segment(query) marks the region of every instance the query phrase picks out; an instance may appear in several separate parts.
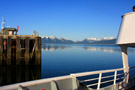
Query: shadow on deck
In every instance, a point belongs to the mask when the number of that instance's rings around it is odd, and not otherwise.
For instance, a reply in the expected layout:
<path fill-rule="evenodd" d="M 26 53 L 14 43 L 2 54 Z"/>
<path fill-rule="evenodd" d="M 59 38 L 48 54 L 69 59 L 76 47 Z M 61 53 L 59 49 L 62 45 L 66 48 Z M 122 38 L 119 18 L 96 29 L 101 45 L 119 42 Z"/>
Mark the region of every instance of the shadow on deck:
<path fill-rule="evenodd" d="M 132 87 L 126 90 L 135 90 L 135 86 Z"/>

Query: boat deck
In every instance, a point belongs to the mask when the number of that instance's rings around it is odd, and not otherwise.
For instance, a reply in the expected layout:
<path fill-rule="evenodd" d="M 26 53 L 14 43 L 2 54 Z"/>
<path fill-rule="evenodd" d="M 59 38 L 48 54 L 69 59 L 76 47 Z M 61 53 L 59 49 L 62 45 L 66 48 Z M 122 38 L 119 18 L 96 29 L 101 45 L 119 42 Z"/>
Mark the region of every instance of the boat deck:
<path fill-rule="evenodd" d="M 135 86 L 132 87 L 126 90 L 135 90 Z"/>

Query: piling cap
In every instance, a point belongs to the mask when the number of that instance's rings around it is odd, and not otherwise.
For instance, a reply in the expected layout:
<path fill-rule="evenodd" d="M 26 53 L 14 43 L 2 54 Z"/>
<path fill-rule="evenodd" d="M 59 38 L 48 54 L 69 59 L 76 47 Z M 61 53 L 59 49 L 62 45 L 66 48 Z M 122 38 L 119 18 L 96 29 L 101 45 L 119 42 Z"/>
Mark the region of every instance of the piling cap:
<path fill-rule="evenodd" d="M 120 45 L 125 44 L 135 44 L 135 12 L 130 12 L 132 13 L 128 13 L 122 16 L 122 20 L 119 32 L 117 39 L 116 44 Z"/>

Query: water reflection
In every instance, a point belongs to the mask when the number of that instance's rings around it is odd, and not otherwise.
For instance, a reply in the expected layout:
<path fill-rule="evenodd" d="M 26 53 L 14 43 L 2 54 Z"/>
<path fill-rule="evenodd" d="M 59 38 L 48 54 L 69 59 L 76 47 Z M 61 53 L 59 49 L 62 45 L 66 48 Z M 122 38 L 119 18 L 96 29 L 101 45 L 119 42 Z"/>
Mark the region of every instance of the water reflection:
<path fill-rule="evenodd" d="M 91 51 L 100 51 L 113 53 L 114 52 L 121 52 L 121 50 L 119 46 L 115 46 L 109 47 L 111 46 L 101 47 L 103 46 L 97 47 L 90 46 L 88 47 L 82 47 L 86 50 Z M 135 49 L 133 48 L 128 48 L 128 52 L 135 52 Z"/>
<path fill-rule="evenodd" d="M 22 82 L 27 81 L 39 79 L 41 78 L 41 74 L 40 76 L 41 72 L 41 66 L 29 65 L 30 66 L 23 65 L 19 66 L 15 66 L 9 65 L 11 66 L 0 66 L 0 86 L 10 84 Z"/>
<path fill-rule="evenodd" d="M 86 45 L 88 46 L 79 45 L 81 46 L 77 45 L 69 45 L 71 46 L 64 44 L 66 45 L 63 45 L 59 44 L 61 45 L 57 44 L 59 45 L 47 44 L 46 45 L 42 45 L 42 51 L 52 51 L 61 50 L 73 47 L 77 47 L 82 48 L 88 51 L 100 51 L 113 53 L 114 52 L 121 52 L 121 50 L 119 46 L 114 46 L 116 45 L 112 46 L 108 45 L 104 46 L 100 45 L 102 46 L 97 45 L 99 46 L 95 45 Z M 128 52 L 135 52 L 135 49 L 131 48 L 128 48 Z"/>
<path fill-rule="evenodd" d="M 85 50 L 92 51 L 99 51 L 108 52 L 112 53 L 117 51 L 118 52 L 122 51 L 120 49 L 120 48 L 115 47 L 117 48 L 111 47 L 106 48 L 108 47 L 84 47 Z"/>
<path fill-rule="evenodd" d="M 46 45 L 42 45 L 42 51 L 56 51 L 57 49 L 61 50 L 66 49 L 72 47 L 70 46 L 58 45 L 49 44 L 51 45 L 47 44 Z"/>
<path fill-rule="evenodd" d="M 25 50 L 21 50 L 18 55 L 18 53 L 16 53 L 16 50 L 11 50 L 12 53 L 9 54 L 11 54 L 11 58 L 9 58 L 6 52 L 3 52 L 0 56 L 0 86 L 16 83 L 28 81 L 39 79 L 41 79 L 41 51 L 37 52 L 33 52 L 28 54 L 29 55 L 24 54 L 26 53 Z"/>
<path fill-rule="evenodd" d="M 57 44 L 52 45 L 46 44 L 47 45 L 42 45 L 42 62 L 41 61 L 41 51 L 33 53 L 32 52 L 28 53 L 26 53 L 26 51 L 22 49 L 21 51 L 17 53 L 14 49 L 15 48 L 11 49 L 11 59 L 6 52 L 4 52 L 1 54 L 0 55 L 0 86 L 27 81 L 29 81 L 37 79 L 54 77 L 59 76 L 68 75 L 71 73 L 75 73 L 88 71 L 101 70 L 108 69 L 121 68 L 122 66 L 121 54 L 120 50 L 121 51 L 119 46 L 115 46 L 89 45 L 79 45 L 65 44 L 61 45 Z M 131 55 L 130 61 L 131 65 L 133 64 L 134 60 L 134 58 L 132 58 L 134 55 L 133 53 L 130 53 Z M 134 52 L 135 52 L 135 49 L 133 49 L 129 48 L 129 52 Z M 112 52 L 110 53 L 103 53 L 105 52 Z M 42 63 L 42 67 L 41 66 L 41 62 Z M 41 67 L 42 69 L 42 71 L 41 72 Z"/>

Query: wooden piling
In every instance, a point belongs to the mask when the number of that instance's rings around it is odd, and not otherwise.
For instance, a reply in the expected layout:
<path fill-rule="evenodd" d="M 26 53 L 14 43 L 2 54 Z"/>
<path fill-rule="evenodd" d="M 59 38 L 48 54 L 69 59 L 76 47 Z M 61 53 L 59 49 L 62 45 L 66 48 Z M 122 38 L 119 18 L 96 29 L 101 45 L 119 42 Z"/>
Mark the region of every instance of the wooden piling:
<path fill-rule="evenodd" d="M 3 52 L 3 38 L 4 37 L 0 36 L 0 56 Z"/>
<path fill-rule="evenodd" d="M 20 37 L 16 37 L 16 65 L 19 65 L 20 63 L 20 50 L 21 52 L 20 47 Z"/>
<path fill-rule="evenodd" d="M 7 83 L 9 84 L 17 82 L 21 82 L 26 80 L 30 80 L 39 79 L 41 78 L 41 37 L 32 35 L 0 35 L 0 72 L 1 70 L 0 75 L 1 76 L 3 77 L 1 81 L 0 79 L 0 84 L 2 83 L 6 84 Z M 32 57 L 30 59 L 30 53 Z M 28 77 L 31 75 L 32 75 L 32 77 Z"/>
<path fill-rule="evenodd" d="M 25 42 L 25 64 L 28 65 L 29 63 L 29 37 L 26 37 Z"/>
<path fill-rule="evenodd" d="M 35 40 L 35 46 L 36 44 L 35 49 L 35 59 L 36 59 L 35 63 L 36 65 L 40 65 L 41 63 L 41 47 L 40 49 L 41 45 L 41 38 L 40 37 L 36 37 Z"/>
<path fill-rule="evenodd" d="M 8 36 L 7 43 L 7 64 L 10 65 L 11 65 L 11 38 L 12 37 Z"/>
<path fill-rule="evenodd" d="M 2 63 L 2 59 L 3 47 L 3 38 L 4 37 L 0 36 L 0 66 Z"/>
<path fill-rule="evenodd" d="M 18 65 L 23 61 L 21 60 L 25 60 L 25 64 L 28 65 L 29 63 L 30 58 L 35 64 L 36 65 L 40 65 L 41 63 L 41 37 L 30 35 L 18 35 L 14 36 L 6 35 L 0 35 L 0 59 L 1 60 L 1 59 L 6 61 L 7 65 L 11 65 L 11 61 L 13 61 L 13 63 L 17 65 Z M 16 60 L 16 64 L 14 61 L 14 60 Z M 1 65 L 1 63 L 3 61 L 1 61 L 0 62 Z M 25 42 L 20 42 L 23 41 Z"/>

